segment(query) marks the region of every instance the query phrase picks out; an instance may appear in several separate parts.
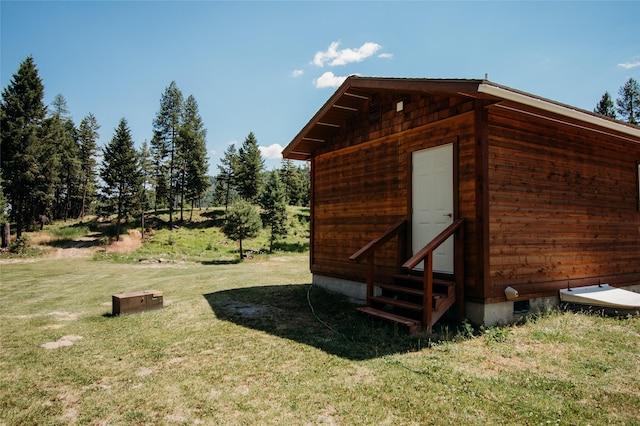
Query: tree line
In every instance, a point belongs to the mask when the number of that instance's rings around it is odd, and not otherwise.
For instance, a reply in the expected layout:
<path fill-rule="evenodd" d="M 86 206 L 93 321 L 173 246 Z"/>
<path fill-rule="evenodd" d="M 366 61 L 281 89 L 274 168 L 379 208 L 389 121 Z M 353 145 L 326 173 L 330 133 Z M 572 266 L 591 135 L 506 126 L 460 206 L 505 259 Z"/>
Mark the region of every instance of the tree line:
<path fill-rule="evenodd" d="M 99 125 L 92 113 L 85 117 L 77 128 L 70 118 L 65 99 L 61 94 L 55 97 L 50 110 L 43 103 L 44 87 L 32 57 L 28 57 L 20 65 L 8 86 L 2 90 L 1 116 L 0 165 L 4 203 L 0 208 L 4 214 L 4 221 L 16 221 L 16 233 L 19 238 L 24 228 L 39 222 L 42 226 L 48 217 L 65 219 L 72 217 L 82 217 L 95 196 L 96 186 L 96 165 L 97 141 Z M 3 247 L 8 243 L 5 239 L 7 228 L 5 224 L 3 235 Z"/>
<path fill-rule="evenodd" d="M 640 86 L 636 80 L 630 78 L 624 85 L 620 87 L 618 93 L 619 97 L 615 101 L 615 105 L 611 96 L 608 91 L 604 93 L 601 99 L 595 107 L 594 112 L 607 117 L 624 121 L 630 124 L 637 125 L 640 123 Z"/>
<path fill-rule="evenodd" d="M 225 152 L 215 177 L 208 176 L 208 161 L 206 150 L 206 131 L 194 95 L 185 98 L 175 82 L 171 82 L 161 96 L 159 109 L 153 122 L 153 135 L 150 142 L 143 141 L 140 150 L 136 149 L 126 118 L 121 119 L 110 141 L 101 149 L 97 144 L 100 126 L 95 116 L 88 114 L 77 127 L 71 117 L 64 97 L 59 93 L 48 108 L 44 103 L 44 86 L 33 58 L 29 56 L 20 65 L 9 84 L 2 92 L 0 155 L 0 223 L 5 223 L 2 245 L 8 244 L 8 223 L 15 223 L 16 237 L 20 238 L 23 232 L 51 220 L 81 218 L 90 213 L 105 216 L 116 215 L 116 239 L 121 220 L 148 211 L 169 210 L 169 227 L 173 228 L 176 214 L 183 222 L 185 206 L 217 205 L 226 207 L 240 199 L 263 206 L 268 225 L 272 201 L 267 201 L 268 196 L 279 197 L 282 189 L 284 204 L 309 205 L 309 169 L 284 160 L 281 169 L 267 172 L 254 134 L 250 132 L 239 150 L 231 144 Z M 279 185 L 274 196 L 274 178 Z"/>

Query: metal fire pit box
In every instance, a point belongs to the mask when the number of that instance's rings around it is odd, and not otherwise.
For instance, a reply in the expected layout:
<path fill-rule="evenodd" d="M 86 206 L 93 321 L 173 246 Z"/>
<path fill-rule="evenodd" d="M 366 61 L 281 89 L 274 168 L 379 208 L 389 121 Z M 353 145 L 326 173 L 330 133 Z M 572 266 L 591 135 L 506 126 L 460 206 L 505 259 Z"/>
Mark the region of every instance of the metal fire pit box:
<path fill-rule="evenodd" d="M 162 309 L 163 305 L 163 292 L 156 290 L 146 290 L 112 295 L 112 315 L 129 314 L 152 310 Z"/>

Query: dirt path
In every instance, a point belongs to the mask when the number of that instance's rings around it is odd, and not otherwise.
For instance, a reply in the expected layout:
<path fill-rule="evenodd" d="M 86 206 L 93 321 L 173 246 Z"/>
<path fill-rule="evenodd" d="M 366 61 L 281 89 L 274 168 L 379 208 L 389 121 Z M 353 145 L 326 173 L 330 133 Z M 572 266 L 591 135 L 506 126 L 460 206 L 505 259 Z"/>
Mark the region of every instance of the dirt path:
<path fill-rule="evenodd" d="M 31 246 L 42 249 L 46 254 L 36 258 L 18 258 L 4 259 L 0 258 L 0 264 L 7 263 L 30 263 L 45 259 L 80 258 L 91 258 L 97 250 L 105 250 L 102 241 L 103 235 L 98 232 L 94 232 L 61 245 L 57 245 L 49 233 L 43 232 L 36 232 L 29 235 Z M 120 236 L 120 240 L 111 242 L 106 248 L 106 252 L 130 253 L 141 247 L 142 239 L 141 233 L 137 230 L 129 230 L 128 234 Z"/>
<path fill-rule="evenodd" d="M 90 258 L 100 247 L 101 233 L 92 233 L 65 244 L 59 247 L 56 247 L 47 254 L 44 258 Z M 39 246 L 44 248 L 42 245 Z"/>

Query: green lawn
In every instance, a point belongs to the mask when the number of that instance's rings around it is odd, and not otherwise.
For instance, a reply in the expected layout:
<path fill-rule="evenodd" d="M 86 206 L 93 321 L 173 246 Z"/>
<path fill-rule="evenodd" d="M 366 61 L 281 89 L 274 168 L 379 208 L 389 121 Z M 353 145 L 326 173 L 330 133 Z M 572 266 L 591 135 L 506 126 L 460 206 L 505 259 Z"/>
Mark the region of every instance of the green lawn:
<path fill-rule="evenodd" d="M 0 264 L 2 303 L 0 307 L 0 424 L 14 425 L 81 424 L 103 425 L 156 424 L 164 425 L 197 424 L 401 425 L 420 424 L 640 424 L 640 320 L 604 318 L 571 313 L 552 313 L 515 327 L 491 328 L 469 336 L 469 329 L 456 335 L 451 328 L 440 329 L 441 336 L 414 335 L 357 315 L 346 300 L 311 287 L 307 255 L 259 257 L 239 264 L 168 263 L 130 264 L 85 259 L 54 259 Z M 117 317 L 111 317 L 111 294 L 153 288 L 164 292 L 164 310 Z M 58 342 L 69 345 L 51 349 L 42 346 Z"/>

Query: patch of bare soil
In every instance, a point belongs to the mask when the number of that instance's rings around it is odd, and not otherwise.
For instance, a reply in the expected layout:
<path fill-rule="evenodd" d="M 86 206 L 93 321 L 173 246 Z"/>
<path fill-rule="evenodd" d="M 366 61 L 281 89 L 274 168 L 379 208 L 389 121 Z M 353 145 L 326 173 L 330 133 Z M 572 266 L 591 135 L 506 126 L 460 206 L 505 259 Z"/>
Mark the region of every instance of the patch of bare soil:
<path fill-rule="evenodd" d="M 130 253 L 141 247 L 142 243 L 142 236 L 141 232 L 135 229 L 130 229 L 127 235 L 121 235 L 119 241 L 115 241 L 110 244 L 107 249 L 107 252 Z"/>
<path fill-rule="evenodd" d="M 97 250 L 101 250 L 101 240 L 102 234 L 98 233 L 92 233 L 61 245 L 52 249 L 51 246 L 52 239 L 51 235 L 45 232 L 35 232 L 29 235 L 31 246 L 40 248 L 47 253 L 43 256 L 38 258 L 24 258 L 0 259 L 0 263 L 25 263 L 36 262 L 42 259 L 46 259 L 91 258 Z M 105 251 L 128 254 L 142 246 L 142 235 L 140 231 L 134 229 L 128 231 L 126 235 L 121 235 L 119 241 L 112 241 Z"/>
<path fill-rule="evenodd" d="M 78 238 L 52 250 L 47 256 L 49 258 L 87 258 L 92 257 L 94 253 L 100 246 L 100 233 L 94 233 Z M 43 244 L 49 241 L 42 241 Z"/>
<path fill-rule="evenodd" d="M 82 339 L 82 336 L 74 335 L 69 335 L 61 337 L 57 342 L 48 342 L 41 345 L 44 349 L 54 349 L 67 346 L 72 346 L 75 341 Z"/>

